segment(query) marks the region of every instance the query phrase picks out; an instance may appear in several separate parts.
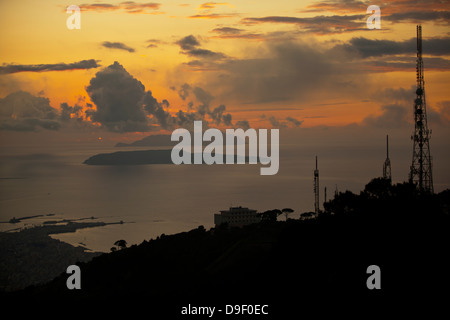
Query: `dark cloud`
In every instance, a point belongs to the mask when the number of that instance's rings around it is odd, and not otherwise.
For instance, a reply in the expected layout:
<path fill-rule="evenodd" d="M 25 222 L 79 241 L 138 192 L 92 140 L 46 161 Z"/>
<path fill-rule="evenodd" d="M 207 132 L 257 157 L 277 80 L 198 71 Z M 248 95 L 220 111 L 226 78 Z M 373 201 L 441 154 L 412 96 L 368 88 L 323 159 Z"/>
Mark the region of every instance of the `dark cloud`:
<path fill-rule="evenodd" d="M 152 115 L 156 122 L 158 124 L 164 129 L 168 129 L 172 128 L 175 122 L 173 118 L 167 110 L 170 105 L 168 101 L 164 99 L 162 102 L 158 102 L 153 96 L 151 91 L 147 91 L 143 97 L 140 103 L 141 103 L 144 109 L 148 114 Z"/>
<path fill-rule="evenodd" d="M 296 98 L 306 99 L 319 89 L 323 91 L 324 87 L 332 86 L 342 91 L 354 91 L 356 83 L 343 84 L 344 75 L 355 73 L 360 77 L 359 84 L 364 76 L 359 68 L 352 69 L 332 53 L 325 52 L 319 47 L 306 42 L 280 42 L 266 43 L 264 58 L 248 59 L 239 59 L 228 60 L 217 66 L 223 71 L 224 77 L 213 75 L 207 80 L 211 87 L 220 87 L 222 91 L 221 98 L 232 97 L 242 103 L 262 103 L 287 101 Z"/>
<path fill-rule="evenodd" d="M 183 121 L 188 115 L 192 113 L 191 119 L 199 119 L 197 118 L 205 119 L 206 116 L 209 116 L 210 118 L 216 125 L 223 124 L 227 126 L 232 126 L 232 115 L 228 113 L 225 113 L 226 109 L 226 106 L 222 104 L 215 108 L 211 110 L 210 106 L 214 98 L 214 96 L 210 93 L 202 88 L 197 86 L 193 87 L 185 82 L 178 91 L 179 96 L 184 100 L 192 93 L 196 101 L 200 103 L 196 108 L 195 112 L 183 113 L 178 114 L 183 119 L 180 119 L 176 122 Z M 193 109 L 193 102 L 189 102 L 188 106 L 190 111 Z"/>
<path fill-rule="evenodd" d="M 437 103 L 438 109 L 439 107 L 438 111 L 440 122 L 448 126 L 450 123 L 450 101 L 442 101 Z"/>
<path fill-rule="evenodd" d="M 228 3 L 224 2 L 220 3 L 212 2 L 208 2 L 201 4 L 198 9 L 201 10 L 208 10 L 216 8 L 218 6 L 229 5 Z"/>
<path fill-rule="evenodd" d="M 391 22 L 396 23 L 406 21 L 410 21 L 416 23 L 432 21 L 435 22 L 443 23 L 448 25 L 450 18 L 450 11 L 436 11 L 412 11 L 398 12 L 387 15 L 383 18 Z"/>
<path fill-rule="evenodd" d="M 185 54 L 189 55 L 190 56 L 195 57 L 214 58 L 221 59 L 226 57 L 223 53 L 211 51 L 212 50 L 197 48 L 199 49 L 193 49 L 185 52 Z"/>
<path fill-rule="evenodd" d="M 440 23 L 448 23 L 449 17 L 449 9 L 447 1 L 435 0 L 392 0 L 385 4 L 379 3 L 382 14 L 382 19 L 394 23 L 407 21 L 408 22 L 412 21 L 418 23 L 428 21 L 432 21 Z M 365 12 L 368 6 L 375 3 L 371 1 L 345 0 L 331 0 L 327 1 L 316 2 L 310 5 L 308 5 L 306 9 L 301 11 L 309 13 L 314 12 L 327 12 L 340 13 L 344 14 Z"/>
<path fill-rule="evenodd" d="M 210 112 L 210 115 L 212 119 L 217 125 L 221 123 L 223 119 L 223 115 L 226 108 L 225 105 L 220 105 L 214 109 Z"/>
<path fill-rule="evenodd" d="M 221 28 L 216 28 L 212 31 L 222 34 L 238 34 L 242 32 L 243 30 L 244 29 L 240 29 L 231 27 L 219 27 Z"/>
<path fill-rule="evenodd" d="M 303 32 L 310 32 L 318 34 L 328 34 L 358 31 L 367 31 L 366 22 L 369 13 L 366 13 L 368 6 L 374 4 L 372 1 L 344 0 L 332 0 L 326 1 L 315 2 L 309 5 L 305 9 L 298 11 L 301 13 L 324 13 L 313 17 L 279 16 L 253 17 L 245 18 L 241 20 L 241 24 L 278 23 L 291 24 L 299 26 Z M 432 0 L 427 1 L 421 0 L 393 0 L 386 3 L 378 3 L 381 9 L 382 21 L 387 21 L 391 24 L 396 23 L 410 23 L 433 22 L 440 25 L 448 25 L 450 20 L 450 13 L 448 1 Z"/>
<path fill-rule="evenodd" d="M 148 131 L 149 129 L 145 112 L 142 106 L 142 101 L 145 97 L 148 100 L 144 85 L 139 81 L 130 75 L 117 61 L 113 64 L 98 72 L 90 81 L 90 83 L 86 90 L 90 97 L 97 107 L 97 109 L 91 113 L 92 121 L 100 123 L 109 130 L 117 132 L 142 131 Z"/>
<path fill-rule="evenodd" d="M 135 52 L 135 49 L 132 48 L 120 42 L 112 42 L 106 41 L 102 43 L 102 46 L 107 48 L 118 49 L 130 52 L 130 53 Z"/>
<path fill-rule="evenodd" d="M 206 115 L 217 125 L 222 124 L 231 125 L 231 115 L 225 113 L 226 105 L 220 105 L 211 111 L 210 104 L 214 97 L 210 93 L 199 87 L 192 88 L 189 84 L 184 84 L 178 92 L 186 98 L 191 92 L 200 104 L 194 111 L 185 112 L 180 109 L 174 116 L 169 112 L 170 104 L 166 99 L 159 101 L 155 98 L 150 90 L 146 91 L 144 85 L 128 73 L 120 63 L 117 62 L 100 71 L 91 79 L 90 84 L 86 89 L 91 99 L 97 105 L 97 110 L 87 111 L 86 114 L 91 117 L 92 121 L 99 123 L 109 131 L 118 132 L 150 131 L 158 129 L 153 125 L 169 130 L 179 126 L 192 125 L 194 120 L 205 120 Z M 73 111 L 69 107 L 68 112 Z"/>
<path fill-rule="evenodd" d="M 200 44 L 196 38 L 192 35 L 189 35 L 177 41 L 176 44 L 177 44 L 184 50 L 191 50 L 200 45 Z"/>
<path fill-rule="evenodd" d="M 58 130 L 61 126 L 59 122 L 54 120 L 43 119 L 31 118 L 27 118 L 23 119 L 1 119 L 0 130 L 19 131 L 35 131 L 39 128 L 50 130 Z"/>
<path fill-rule="evenodd" d="M 203 89 L 199 87 L 194 87 L 193 90 L 193 92 L 197 100 L 203 105 L 207 107 L 209 107 L 209 106 L 211 102 L 214 98 L 210 93 Z"/>
<path fill-rule="evenodd" d="M 390 105 L 384 105 L 380 108 L 382 108 L 382 114 L 378 116 L 371 115 L 364 118 L 362 123 L 365 125 L 370 126 L 381 128 L 396 128 L 403 127 L 409 125 L 407 120 L 409 114 L 407 109 L 403 106 L 398 104 L 392 104 Z"/>
<path fill-rule="evenodd" d="M 192 67 L 201 67 L 205 65 L 202 61 L 198 60 L 193 60 L 186 63 L 186 65 L 188 65 Z"/>
<path fill-rule="evenodd" d="M 222 115 L 222 120 L 224 124 L 224 125 L 229 126 L 233 125 L 232 124 L 232 115 L 229 113 Z"/>
<path fill-rule="evenodd" d="M 224 14 L 216 13 L 211 13 L 209 14 L 200 14 L 189 16 L 189 18 L 194 19 L 213 19 L 230 18 L 235 17 L 240 15 L 237 13 L 228 13 Z"/>
<path fill-rule="evenodd" d="M 328 1 L 316 2 L 312 4 L 307 6 L 307 9 L 300 11 L 309 13 L 314 12 L 322 12 L 326 11 L 335 12 L 363 12 L 370 4 L 367 2 L 355 0 L 347 0 L 343 1 Z"/>
<path fill-rule="evenodd" d="M 84 60 L 72 63 L 43 64 L 26 65 L 8 64 L 3 64 L 0 68 L 0 74 L 8 74 L 22 72 L 34 72 L 57 71 L 75 70 L 96 68 L 99 67 L 96 60 L 91 59 L 89 60 Z"/>
<path fill-rule="evenodd" d="M 244 32 L 246 31 L 245 30 L 231 27 L 222 27 L 220 28 L 216 28 L 212 30 L 212 32 L 218 34 L 214 36 L 211 38 L 228 39 L 247 39 L 260 40 L 264 38 L 261 34 Z"/>
<path fill-rule="evenodd" d="M 361 37 L 356 38 L 352 38 L 348 43 L 336 46 L 333 50 L 341 48 L 350 53 L 355 53 L 364 58 L 371 57 L 377 57 L 389 55 L 399 55 L 403 54 L 414 55 L 417 49 L 417 45 L 416 38 L 412 38 L 408 40 L 401 41 L 387 40 L 374 40 Z M 427 39 L 423 40 L 423 53 L 429 55 L 450 55 L 450 38 L 435 38 L 433 39 Z"/>
<path fill-rule="evenodd" d="M 416 88 L 414 85 L 409 88 L 387 88 L 379 91 L 375 93 L 372 97 L 374 100 L 387 103 L 390 102 L 412 102 L 415 98 L 415 94 Z"/>
<path fill-rule="evenodd" d="M 268 119 L 272 126 L 272 127 L 277 128 L 287 128 L 287 123 L 282 121 L 280 121 L 273 116 L 270 116 Z"/>
<path fill-rule="evenodd" d="M 187 96 L 188 97 L 191 90 L 192 89 L 189 84 L 186 83 L 182 85 L 178 91 L 179 97 L 183 99 L 181 100 L 186 100 Z"/>
<path fill-rule="evenodd" d="M 366 68 L 368 71 L 381 72 L 404 71 L 415 72 L 416 59 L 414 56 L 408 57 L 404 56 L 404 57 L 388 57 L 380 57 L 375 60 L 367 61 Z M 426 70 L 450 70 L 450 60 L 438 57 L 423 57 L 424 65 Z"/>
<path fill-rule="evenodd" d="M 66 103 L 61 103 L 60 108 L 60 117 L 61 121 L 66 122 L 71 120 L 73 115 L 76 120 L 81 121 L 85 120 L 82 114 L 82 106 L 76 105 L 72 107 Z"/>
<path fill-rule="evenodd" d="M 182 53 L 189 56 L 197 58 L 216 59 L 223 59 L 227 57 L 223 53 L 211 51 L 211 50 L 200 48 L 200 43 L 193 35 L 189 35 L 179 40 L 175 43 L 179 45 L 182 50 Z"/>
<path fill-rule="evenodd" d="M 320 34 L 330 34 L 366 30 L 367 30 L 365 15 L 335 15 L 331 16 L 302 17 L 282 16 L 252 17 L 242 19 L 242 24 L 278 23 L 291 24 L 297 25 L 301 28 L 303 32 L 310 32 Z"/>
<path fill-rule="evenodd" d="M 301 125 L 304 121 L 302 119 L 301 121 L 296 119 L 292 117 L 286 117 L 285 121 L 286 119 L 287 121 L 292 123 L 293 125 L 297 127 Z"/>
<path fill-rule="evenodd" d="M 143 13 L 148 9 L 154 10 L 158 10 L 162 4 L 158 3 L 138 3 L 131 1 L 127 1 L 120 3 L 120 6 L 128 13 Z"/>
<path fill-rule="evenodd" d="M 244 104 L 256 104 L 277 102 L 283 104 L 289 101 L 309 101 L 313 99 L 317 99 L 317 95 L 333 98 L 347 94 L 355 97 L 368 98 L 362 94 L 372 82 L 369 75 L 375 72 L 398 71 L 415 72 L 416 60 L 415 39 L 397 41 L 371 40 L 363 38 L 353 38 L 347 43 L 337 45 L 331 48 L 316 42 L 312 37 L 296 41 L 284 40 L 263 43 L 257 51 L 248 51 L 248 58 L 238 59 L 232 59 L 216 62 L 214 66 L 218 72 L 211 72 L 205 75 L 207 85 L 204 89 L 215 88 L 220 88 L 220 95 L 216 97 L 227 103 L 231 100 Z M 450 38 L 426 39 L 423 44 L 425 53 L 424 62 L 425 70 L 450 70 L 450 60 L 445 59 L 444 55 L 450 48 L 447 44 Z M 394 102 L 385 101 L 386 104 Z"/>
<path fill-rule="evenodd" d="M 289 116 L 285 118 L 285 122 L 284 120 L 280 120 L 276 118 L 273 116 L 267 117 L 263 114 L 262 116 L 261 114 L 261 119 L 267 119 L 274 128 L 287 128 L 289 123 L 296 127 L 298 127 L 304 122 L 303 120 L 301 121 Z"/>
<path fill-rule="evenodd" d="M 123 10 L 127 13 L 146 13 L 153 12 L 156 10 L 160 9 L 161 5 L 160 3 L 138 3 L 131 1 L 126 1 L 119 4 L 98 3 L 88 4 L 82 4 L 79 6 L 82 12 L 89 11 L 94 11 L 98 12 L 107 11 Z"/>
<path fill-rule="evenodd" d="M 162 43 L 162 41 L 157 39 L 150 39 L 145 42 L 149 44 L 145 47 L 148 48 L 154 48 L 158 47 L 158 45 Z"/>
<path fill-rule="evenodd" d="M 239 120 L 241 121 L 237 121 L 234 126 L 237 128 L 241 128 L 245 130 L 249 129 L 250 127 L 250 125 L 248 121 L 246 120 Z"/>
<path fill-rule="evenodd" d="M 0 100 L 0 130 L 25 131 L 35 131 L 39 128 L 50 130 L 58 130 L 61 126 L 58 120 L 59 115 L 57 110 L 50 106 L 48 98 L 34 96 L 27 92 L 19 91 L 18 92 L 12 93 Z"/>

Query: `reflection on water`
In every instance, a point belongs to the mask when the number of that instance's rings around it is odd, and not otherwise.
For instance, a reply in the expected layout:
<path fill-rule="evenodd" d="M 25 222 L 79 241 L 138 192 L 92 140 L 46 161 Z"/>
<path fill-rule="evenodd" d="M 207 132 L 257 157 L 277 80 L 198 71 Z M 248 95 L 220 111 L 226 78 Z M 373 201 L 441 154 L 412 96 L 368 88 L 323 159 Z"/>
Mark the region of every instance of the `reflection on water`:
<path fill-rule="evenodd" d="M 112 152 L 118 149 L 106 148 L 102 150 L 59 148 L 57 149 L 19 155 L 3 150 L 0 161 L 0 220 L 4 221 L 16 217 L 53 213 L 62 219 L 74 219 L 94 216 L 105 222 L 115 222 L 123 220 L 125 224 L 79 230 L 72 234 L 61 234 L 52 236 L 75 245 L 84 244 L 90 249 L 108 251 L 116 240 L 124 239 L 130 244 L 139 243 L 164 233 L 169 234 L 188 230 L 203 224 L 206 228 L 213 227 L 213 214 L 231 206 L 243 206 L 258 210 L 289 207 L 295 210 L 294 218 L 302 212 L 312 210 L 313 205 L 312 182 L 312 167 L 314 159 L 308 152 L 302 153 L 287 149 L 280 149 L 280 170 L 276 176 L 261 176 L 259 171 L 260 165 L 187 165 L 91 166 L 80 164 L 88 157 L 99 152 Z M 358 191 L 367 181 L 367 173 L 361 177 L 350 176 L 340 183 Z M 323 176 L 320 184 L 324 186 L 331 179 L 330 190 L 340 178 Z M 324 159 L 320 165 L 339 167 L 339 162 L 331 163 Z M 0 224 L 1 230 L 13 229 L 14 225 Z M 34 221 L 27 221 L 30 225 L 45 221 L 45 217 Z"/>

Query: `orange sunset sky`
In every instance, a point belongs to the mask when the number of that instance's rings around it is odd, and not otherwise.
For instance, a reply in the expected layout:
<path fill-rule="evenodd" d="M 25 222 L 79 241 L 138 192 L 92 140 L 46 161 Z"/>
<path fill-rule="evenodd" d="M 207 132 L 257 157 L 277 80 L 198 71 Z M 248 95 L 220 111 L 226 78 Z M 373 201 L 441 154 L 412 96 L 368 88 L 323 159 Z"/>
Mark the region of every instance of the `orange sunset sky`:
<path fill-rule="evenodd" d="M 190 1 L 96 1 L 75 3 L 55 0 L 41 1 L 0 1 L 1 28 L 0 55 L 0 85 L 1 129 L 10 132 L 56 131 L 75 126 L 72 122 L 78 119 L 79 130 L 97 129 L 136 136 L 149 132 L 170 131 L 184 123 L 179 117 L 202 118 L 211 125 L 221 128 L 237 126 L 293 128 L 298 127 L 361 125 L 376 125 L 386 121 L 394 127 L 399 120 L 411 123 L 415 81 L 416 24 L 423 26 L 425 78 L 428 109 L 434 125 L 448 126 L 450 119 L 450 54 L 449 1 L 396 0 L 392 1 L 282 1 L 248 0 L 220 2 Z M 81 30 L 69 30 L 65 24 L 69 15 L 65 9 L 73 3 L 81 8 Z M 381 7 L 381 29 L 368 30 L 366 9 L 371 3 Z M 66 119 L 62 120 L 62 103 L 64 107 Z M 155 103 L 151 110 L 149 105 L 151 97 Z M 98 80 L 88 90 L 93 78 Z M 137 99 L 126 100 L 136 93 Z M 115 105 L 113 111 L 107 101 Z M 139 82 L 146 88 L 140 89 Z"/>

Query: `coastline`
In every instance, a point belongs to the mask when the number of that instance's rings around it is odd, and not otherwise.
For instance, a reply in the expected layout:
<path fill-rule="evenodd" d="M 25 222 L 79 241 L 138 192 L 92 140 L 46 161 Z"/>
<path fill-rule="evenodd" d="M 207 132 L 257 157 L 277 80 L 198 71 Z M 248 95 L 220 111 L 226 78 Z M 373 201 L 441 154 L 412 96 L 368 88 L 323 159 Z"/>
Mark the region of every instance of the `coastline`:
<path fill-rule="evenodd" d="M 101 252 L 92 252 L 83 245 L 75 246 L 60 240 L 51 237 L 50 235 L 75 232 L 80 229 L 101 227 L 114 224 L 120 224 L 124 222 L 113 222 L 107 223 L 99 221 L 93 222 L 74 222 L 74 220 L 63 220 L 61 221 L 45 221 L 42 225 L 29 228 L 25 228 L 16 232 L 0 232 L 0 291 L 11 291 L 23 289 L 31 285 L 36 285 L 47 282 L 66 271 L 67 266 L 80 262 L 89 262 L 92 258 L 104 254 Z M 87 219 L 96 219 L 92 217 Z"/>

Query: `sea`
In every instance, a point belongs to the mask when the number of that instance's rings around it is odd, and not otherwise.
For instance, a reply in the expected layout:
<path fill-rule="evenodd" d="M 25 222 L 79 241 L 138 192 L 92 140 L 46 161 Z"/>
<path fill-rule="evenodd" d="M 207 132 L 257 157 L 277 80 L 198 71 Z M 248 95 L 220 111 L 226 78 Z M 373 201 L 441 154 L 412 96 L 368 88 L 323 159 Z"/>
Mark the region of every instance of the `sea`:
<path fill-rule="evenodd" d="M 214 227 L 214 214 L 232 207 L 242 206 L 261 211 L 288 208 L 295 210 L 289 218 L 298 218 L 301 213 L 314 210 L 313 175 L 317 154 L 320 173 L 320 201 L 332 199 L 335 193 L 347 190 L 359 193 L 370 179 L 381 175 L 385 155 L 384 146 L 385 136 L 368 141 L 362 140 L 354 144 L 340 143 L 332 139 L 323 139 L 320 145 L 294 140 L 280 145 L 280 166 L 277 174 L 270 176 L 259 175 L 261 164 L 225 165 L 176 165 L 172 164 L 117 166 L 95 166 L 83 164 L 84 160 L 95 154 L 130 150 L 144 150 L 153 149 L 148 147 L 116 148 L 113 143 L 94 142 L 86 143 L 31 145 L 27 146 L 11 144 L 0 148 L 0 231 L 15 231 L 40 225 L 49 220 L 72 220 L 93 218 L 91 221 L 124 222 L 100 227 L 80 229 L 73 233 L 56 234 L 51 237 L 77 246 L 81 245 L 92 251 L 109 252 L 115 241 L 125 239 L 130 246 L 163 234 L 167 235 L 190 230 L 202 225 L 207 229 Z M 397 150 L 391 152 L 395 180 L 406 180 L 410 153 L 409 143 L 395 146 Z M 13 224 L 8 220 L 30 216 L 39 216 Z M 397 169 L 401 162 L 403 170 Z"/>

